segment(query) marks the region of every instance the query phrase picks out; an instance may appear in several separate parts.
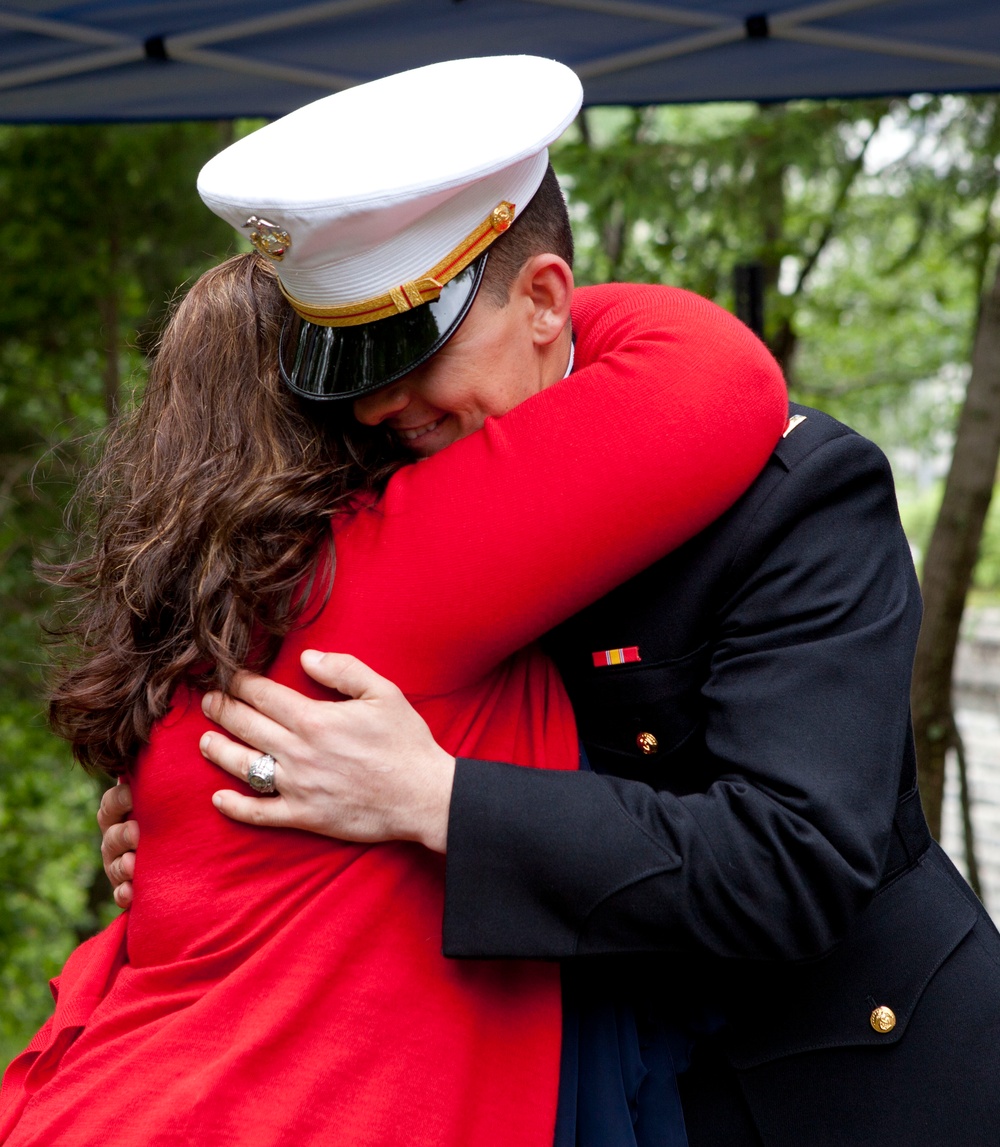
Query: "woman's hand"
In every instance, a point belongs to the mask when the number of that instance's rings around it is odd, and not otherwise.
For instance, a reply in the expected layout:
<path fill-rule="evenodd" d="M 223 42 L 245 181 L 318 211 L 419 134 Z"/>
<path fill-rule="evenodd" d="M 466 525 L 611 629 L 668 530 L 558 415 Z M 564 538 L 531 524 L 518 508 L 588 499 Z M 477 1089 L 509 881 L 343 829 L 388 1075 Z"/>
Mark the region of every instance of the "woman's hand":
<path fill-rule="evenodd" d="M 371 842 L 397 839 L 418 841 L 436 852 L 445 852 L 455 760 L 435 742 L 427 725 L 395 685 L 352 656 L 306 650 L 301 659 L 304 670 L 318 682 L 348 698 L 340 701 L 315 701 L 265 678 L 244 673 L 232 685 L 238 701 L 218 693 L 207 694 L 202 705 L 206 715 L 245 743 L 240 744 L 217 732 L 206 733 L 200 743 L 203 756 L 245 782 L 251 762 L 266 753 L 274 759 L 275 796 L 249 796 L 226 788 L 215 793 L 212 802 L 224 815 L 248 824 L 302 829 L 344 840 Z"/>
<path fill-rule="evenodd" d="M 120 908 L 127 908 L 132 904 L 133 892 L 132 880 L 135 868 L 135 850 L 139 837 L 139 827 L 136 821 L 128 819 L 133 807 L 131 789 L 126 783 L 120 783 L 105 791 L 96 817 L 102 833 L 101 854 L 105 873 L 113 889 L 114 900 Z"/>

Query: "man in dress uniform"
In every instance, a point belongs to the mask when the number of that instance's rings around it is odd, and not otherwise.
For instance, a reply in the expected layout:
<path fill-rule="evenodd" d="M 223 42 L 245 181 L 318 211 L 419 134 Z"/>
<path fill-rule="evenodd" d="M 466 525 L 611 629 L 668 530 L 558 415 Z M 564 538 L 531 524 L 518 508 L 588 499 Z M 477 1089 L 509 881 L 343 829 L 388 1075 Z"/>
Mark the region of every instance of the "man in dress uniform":
<path fill-rule="evenodd" d="M 567 1007 L 564 1071 L 576 1081 L 577 1096 L 561 1097 L 557 1143 L 689 1144 L 693 1147 L 894 1145 L 971 1147 L 1000 1141 L 1000 937 L 979 902 L 928 833 L 917 792 L 908 703 L 911 665 L 920 619 L 919 594 L 886 460 L 874 445 L 821 413 L 794 406 L 787 430 L 762 474 L 736 506 L 690 542 L 556 629 L 546 639 L 575 707 L 586 766 L 569 774 L 449 757 L 394 686 L 345 654 L 316 654 L 303 662 L 313 678 L 357 700 L 322 704 L 250 675 L 237 686 L 242 703 L 208 698 L 206 712 L 245 744 L 214 734 L 202 746 L 209 759 L 278 799 L 216 794 L 220 811 L 249 823 L 291 825 L 353 840 L 416 839 L 448 856 L 443 951 L 456 958 L 520 957 L 564 961 Z M 454 337 L 467 311 L 499 304 L 476 297 L 478 279 L 453 311 L 440 307 L 421 355 L 401 351 L 381 317 L 331 336 L 303 319 L 287 380 L 306 394 L 352 400 L 359 421 L 391 427 L 418 454 L 434 453 L 516 401 L 500 373 L 485 370 L 475 343 Z M 137 831 L 121 786 L 102 805 L 105 862 L 115 884 L 130 876 Z M 678 1071 L 682 1126 L 664 1124 L 655 1088 Z M 392 376 L 365 375 L 365 390 L 330 365 L 334 345 L 354 373 L 381 355 Z M 613 1043 L 623 1077 L 608 1099 L 593 1057 Z M 284 243 L 280 225 L 257 219 L 255 234 L 263 249 Z M 594 1130 L 613 1104 L 623 1105 L 625 1129 Z M 439 65 L 422 90 L 448 90 L 450 65 Z M 430 307 L 416 294 L 404 304 L 417 313 Z"/>

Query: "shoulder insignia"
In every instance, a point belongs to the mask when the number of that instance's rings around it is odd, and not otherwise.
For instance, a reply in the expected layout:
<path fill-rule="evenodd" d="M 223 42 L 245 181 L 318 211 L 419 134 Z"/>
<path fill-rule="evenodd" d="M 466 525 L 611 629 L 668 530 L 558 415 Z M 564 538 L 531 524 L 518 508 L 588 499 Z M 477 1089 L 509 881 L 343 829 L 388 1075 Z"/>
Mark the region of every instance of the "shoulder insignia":
<path fill-rule="evenodd" d="M 803 415 L 794 415 L 789 418 L 786 426 L 782 434 L 782 438 L 787 438 L 790 433 L 798 426 L 802 423 L 807 420 L 807 416 Z"/>

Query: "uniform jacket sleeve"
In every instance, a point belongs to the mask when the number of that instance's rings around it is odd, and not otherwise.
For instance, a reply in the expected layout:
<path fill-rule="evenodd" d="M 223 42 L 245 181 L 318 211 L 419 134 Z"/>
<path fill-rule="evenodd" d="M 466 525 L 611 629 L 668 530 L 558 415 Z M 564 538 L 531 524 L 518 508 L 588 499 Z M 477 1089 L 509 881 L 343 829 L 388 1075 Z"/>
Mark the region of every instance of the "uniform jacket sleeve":
<path fill-rule="evenodd" d="M 655 787 L 642 781 L 592 773 L 553 775 L 497 763 L 459 761 L 449 831 L 445 948 L 447 955 L 561 957 L 594 953 L 661 951 L 755 959 L 792 959 L 820 954 L 835 945 L 870 900 L 882 876 L 907 744 L 910 669 L 919 621 L 919 595 L 886 461 L 875 446 L 820 415 L 812 415 L 808 434 L 797 430 L 729 519 L 665 563 L 661 590 L 679 616 L 699 615 L 686 640 L 698 648 L 700 725 L 691 735 L 683 777 L 671 777 L 669 760 Z M 674 576 L 690 562 L 704 562 L 706 589 L 695 579 Z"/>

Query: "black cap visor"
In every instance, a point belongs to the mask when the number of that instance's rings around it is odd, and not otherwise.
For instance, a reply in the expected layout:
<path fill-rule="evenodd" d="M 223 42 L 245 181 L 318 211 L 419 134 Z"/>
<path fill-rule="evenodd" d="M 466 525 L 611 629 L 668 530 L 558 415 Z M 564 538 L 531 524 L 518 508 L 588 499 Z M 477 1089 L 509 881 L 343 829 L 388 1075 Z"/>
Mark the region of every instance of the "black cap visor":
<path fill-rule="evenodd" d="M 431 358 L 454 334 L 470 309 L 482 280 L 488 252 L 483 253 L 443 287 L 439 298 L 405 312 L 363 325 L 331 327 L 310 323 L 293 312 L 282 333 L 279 361 L 283 381 L 298 395 L 317 400 L 354 399 L 388 385 Z"/>

